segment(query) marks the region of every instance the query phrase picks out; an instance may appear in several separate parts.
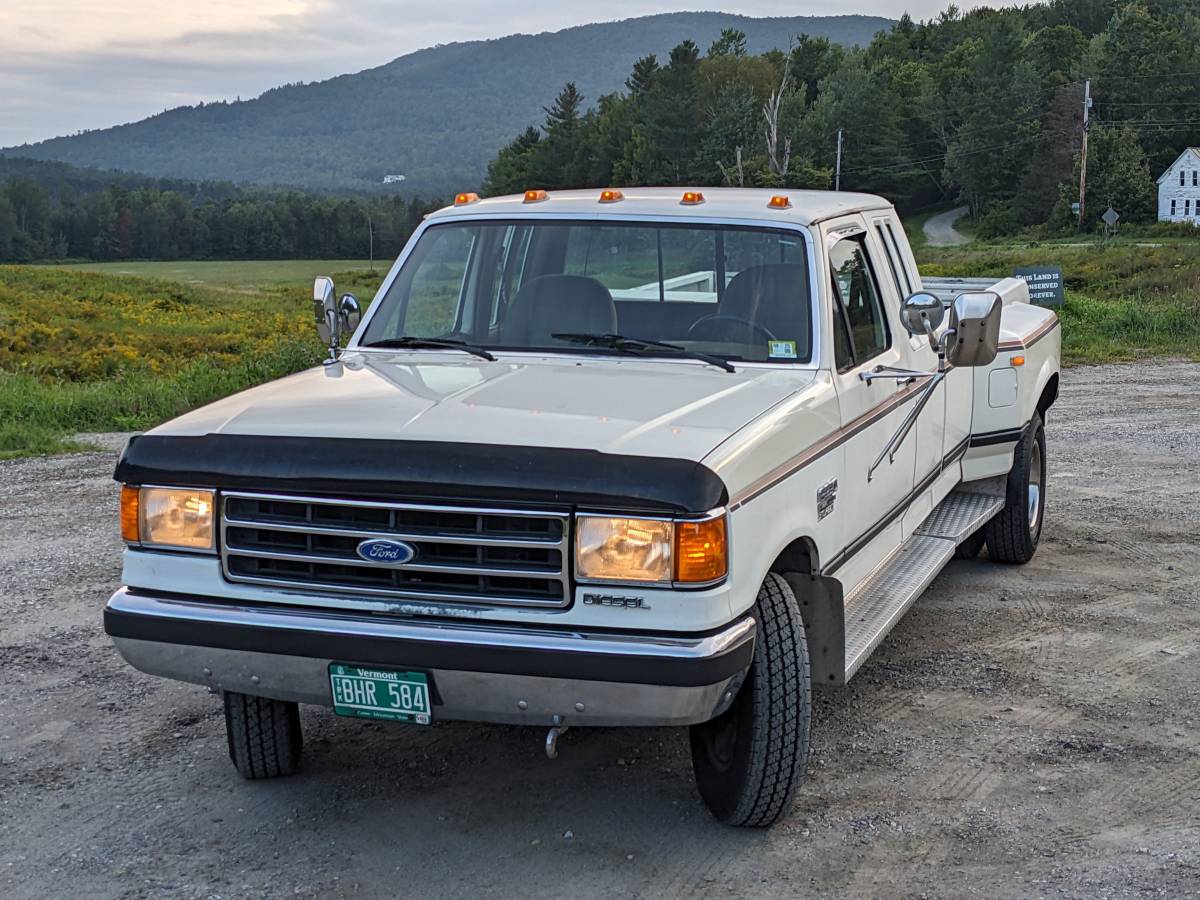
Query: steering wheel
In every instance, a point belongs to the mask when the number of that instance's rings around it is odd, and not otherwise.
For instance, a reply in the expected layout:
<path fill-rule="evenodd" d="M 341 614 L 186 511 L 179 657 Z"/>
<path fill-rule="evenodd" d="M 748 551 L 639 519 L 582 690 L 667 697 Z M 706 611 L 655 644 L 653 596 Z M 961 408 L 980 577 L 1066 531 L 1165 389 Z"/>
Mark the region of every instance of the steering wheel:
<path fill-rule="evenodd" d="M 739 316 L 724 314 L 716 314 L 703 317 L 695 322 L 690 328 L 687 336 L 687 340 L 703 340 L 696 336 L 697 331 L 702 330 L 702 326 L 718 324 L 715 330 L 719 335 L 722 331 L 719 325 L 732 323 L 746 327 L 753 333 L 760 335 L 768 341 L 776 340 L 776 336 L 768 329 L 760 324 Z"/>

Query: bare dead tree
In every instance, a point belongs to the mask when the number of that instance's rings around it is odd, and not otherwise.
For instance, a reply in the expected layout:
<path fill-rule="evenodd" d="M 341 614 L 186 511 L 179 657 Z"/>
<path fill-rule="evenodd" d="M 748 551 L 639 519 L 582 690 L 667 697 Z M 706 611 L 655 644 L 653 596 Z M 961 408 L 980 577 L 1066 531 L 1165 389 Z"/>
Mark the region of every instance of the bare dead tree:
<path fill-rule="evenodd" d="M 736 159 L 735 165 L 732 171 L 719 161 L 718 166 L 720 167 L 724 180 L 727 185 L 740 187 L 744 187 L 744 175 L 742 155 L 742 146 L 737 146 L 735 151 Z"/>
<path fill-rule="evenodd" d="M 782 179 L 786 174 L 790 163 L 791 137 L 784 139 L 781 161 L 779 153 L 779 124 L 782 102 L 789 80 L 789 73 L 785 70 L 779 89 L 772 93 L 763 108 L 765 122 L 764 127 L 768 156 L 768 169 Z"/>

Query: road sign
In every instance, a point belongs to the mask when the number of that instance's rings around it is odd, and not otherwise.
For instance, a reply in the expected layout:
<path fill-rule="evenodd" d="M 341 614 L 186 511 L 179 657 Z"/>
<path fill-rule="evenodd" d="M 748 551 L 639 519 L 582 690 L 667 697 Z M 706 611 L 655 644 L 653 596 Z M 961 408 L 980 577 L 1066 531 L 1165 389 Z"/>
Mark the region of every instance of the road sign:
<path fill-rule="evenodd" d="M 1103 221 L 1110 227 L 1114 226 L 1120 217 L 1120 215 L 1110 206 L 1102 216 Z"/>
<path fill-rule="evenodd" d="M 1031 303 L 1049 306 L 1061 305 L 1064 301 L 1064 290 L 1061 267 L 1057 266 L 1044 266 L 1040 267 L 1022 267 L 1014 270 L 1014 276 L 1027 282 Z"/>

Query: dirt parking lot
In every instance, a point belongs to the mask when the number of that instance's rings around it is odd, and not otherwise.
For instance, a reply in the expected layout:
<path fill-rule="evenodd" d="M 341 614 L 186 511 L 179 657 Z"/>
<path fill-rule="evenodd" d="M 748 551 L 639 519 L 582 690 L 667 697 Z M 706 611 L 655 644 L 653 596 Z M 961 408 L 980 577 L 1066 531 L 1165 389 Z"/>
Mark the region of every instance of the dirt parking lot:
<path fill-rule="evenodd" d="M 694 794 L 684 730 L 574 730 L 563 737 L 557 762 L 543 758 L 540 731 L 447 722 L 428 728 L 343 721 L 324 709 L 305 708 L 306 759 L 301 777 L 268 783 L 244 783 L 228 762 L 219 701 L 201 689 L 145 676 L 125 666 L 102 633 L 100 608 L 120 579 L 113 452 L 0 463 L 0 895 L 7 898 L 176 896 L 205 898 L 279 895 L 368 897 L 781 896 L 1179 896 L 1200 894 L 1200 648 L 1200 364 L 1163 364 L 1072 369 L 1047 425 L 1051 471 L 1046 529 L 1039 555 L 1022 569 L 980 561 L 952 563 L 846 690 L 818 695 L 811 776 L 789 816 L 771 831 L 736 831 L 713 823 Z"/>

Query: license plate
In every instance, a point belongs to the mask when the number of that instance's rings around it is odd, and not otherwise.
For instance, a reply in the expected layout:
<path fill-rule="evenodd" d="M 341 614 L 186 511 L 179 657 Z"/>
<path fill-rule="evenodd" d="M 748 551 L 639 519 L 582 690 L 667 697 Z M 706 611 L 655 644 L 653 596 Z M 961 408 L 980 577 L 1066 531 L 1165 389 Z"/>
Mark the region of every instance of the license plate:
<path fill-rule="evenodd" d="M 358 667 L 332 662 L 329 671 L 335 713 L 346 716 L 400 721 L 426 725 L 432 721 L 428 679 L 425 673 Z"/>

